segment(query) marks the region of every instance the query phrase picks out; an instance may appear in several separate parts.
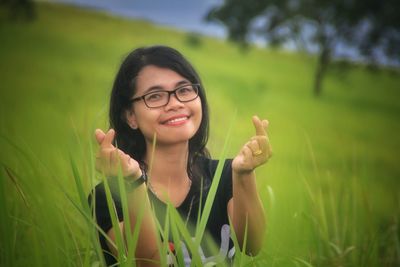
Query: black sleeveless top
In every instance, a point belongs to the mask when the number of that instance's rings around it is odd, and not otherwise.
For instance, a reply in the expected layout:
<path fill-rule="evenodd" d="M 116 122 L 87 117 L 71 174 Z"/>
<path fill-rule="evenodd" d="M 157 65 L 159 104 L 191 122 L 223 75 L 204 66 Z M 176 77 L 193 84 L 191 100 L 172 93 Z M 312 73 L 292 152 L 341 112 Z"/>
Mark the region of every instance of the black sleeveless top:
<path fill-rule="evenodd" d="M 232 170 L 231 166 L 232 160 L 226 160 L 223 169 L 216 193 L 206 226 L 206 231 L 200 247 L 203 264 L 222 260 L 229 261 L 233 256 L 234 252 L 233 243 L 230 237 L 229 223 L 227 209 L 228 202 L 232 197 Z M 217 166 L 218 161 L 205 158 L 200 158 L 197 162 L 199 169 L 202 173 L 202 187 L 197 186 L 192 185 L 184 201 L 176 208 L 181 216 L 183 222 L 187 222 L 187 228 L 194 238 L 195 226 L 198 220 L 199 208 L 203 211 L 204 205 L 210 189 Z M 102 230 L 106 233 L 111 229 L 112 225 L 105 194 L 104 183 L 102 182 L 96 186 L 89 196 L 89 204 L 95 207 L 94 213 L 97 223 Z M 157 198 L 157 196 L 150 190 L 148 190 L 149 199 L 154 208 L 156 216 L 159 222 L 163 224 L 165 222 L 166 204 Z M 123 221 L 123 217 L 121 201 L 118 192 L 118 186 L 117 179 L 113 178 L 108 179 L 119 221 Z M 117 262 L 115 258 L 111 253 L 104 237 L 99 233 L 100 242 L 107 265 L 111 265 Z M 190 265 L 191 260 L 189 252 L 188 253 L 184 243 L 183 245 L 185 265 Z M 210 241 L 206 242 L 205 236 L 210 236 L 214 244 L 214 250 L 209 247 Z M 218 259 L 215 254 L 215 247 L 216 245 L 219 256 Z M 170 248 L 175 246 L 170 239 Z M 95 205 L 93 205 L 93 195 L 95 198 Z M 202 188 L 203 192 L 199 192 Z"/>

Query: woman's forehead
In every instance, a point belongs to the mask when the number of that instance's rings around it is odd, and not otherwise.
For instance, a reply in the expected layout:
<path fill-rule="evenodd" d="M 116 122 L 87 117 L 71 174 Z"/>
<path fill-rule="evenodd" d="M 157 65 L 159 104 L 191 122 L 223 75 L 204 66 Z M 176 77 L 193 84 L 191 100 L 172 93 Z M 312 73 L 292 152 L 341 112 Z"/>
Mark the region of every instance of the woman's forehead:
<path fill-rule="evenodd" d="M 138 74 L 136 81 L 136 94 L 144 93 L 149 90 L 153 88 L 158 88 L 164 90 L 169 90 L 174 89 L 177 85 L 182 84 L 183 80 L 189 82 L 190 81 L 176 72 L 168 68 L 163 68 L 156 66 L 152 65 L 148 65 L 143 68 Z"/>

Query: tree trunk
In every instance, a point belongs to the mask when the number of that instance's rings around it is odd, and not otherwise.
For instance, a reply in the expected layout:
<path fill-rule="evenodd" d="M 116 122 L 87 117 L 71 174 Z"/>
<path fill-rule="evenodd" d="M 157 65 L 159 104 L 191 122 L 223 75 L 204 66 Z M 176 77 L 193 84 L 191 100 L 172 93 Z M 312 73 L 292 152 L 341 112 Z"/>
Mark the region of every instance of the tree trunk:
<path fill-rule="evenodd" d="M 321 94 L 322 90 L 322 82 L 328 65 L 330 61 L 330 51 L 328 45 L 325 44 L 322 49 L 321 53 L 319 55 L 316 71 L 314 79 L 314 86 L 313 91 L 314 89 L 314 95 L 317 97 Z"/>

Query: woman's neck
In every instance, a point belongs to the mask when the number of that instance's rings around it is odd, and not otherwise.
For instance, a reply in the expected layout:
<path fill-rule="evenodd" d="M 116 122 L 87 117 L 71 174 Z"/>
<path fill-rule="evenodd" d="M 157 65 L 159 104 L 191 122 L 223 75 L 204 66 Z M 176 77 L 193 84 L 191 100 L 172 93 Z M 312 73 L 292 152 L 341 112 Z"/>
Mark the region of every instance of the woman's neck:
<path fill-rule="evenodd" d="M 156 183 L 161 184 L 165 186 L 172 186 L 176 185 L 178 186 L 186 182 L 188 178 L 187 167 L 189 148 L 189 142 L 177 144 L 171 145 L 157 145 L 154 150 L 154 155 L 153 152 L 152 144 L 147 144 L 147 152 L 145 158 L 146 163 L 148 166 L 148 173 L 152 183 Z"/>

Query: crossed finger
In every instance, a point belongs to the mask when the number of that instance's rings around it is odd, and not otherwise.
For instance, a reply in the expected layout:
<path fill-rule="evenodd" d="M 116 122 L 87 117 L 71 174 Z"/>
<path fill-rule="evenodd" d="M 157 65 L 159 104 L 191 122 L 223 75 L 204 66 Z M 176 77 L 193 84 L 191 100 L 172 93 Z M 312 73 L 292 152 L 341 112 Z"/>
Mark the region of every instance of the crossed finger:
<path fill-rule="evenodd" d="M 249 147 L 251 148 L 253 156 L 257 156 L 261 155 L 265 152 L 266 152 L 268 147 L 269 141 L 266 131 L 266 129 L 268 126 L 269 122 L 266 120 L 260 120 L 258 116 L 253 116 L 252 119 L 255 128 L 256 134 L 257 135 L 251 138 L 251 142 Z"/>
<path fill-rule="evenodd" d="M 266 128 L 267 128 L 269 123 L 268 122 L 267 120 L 263 120 L 261 121 L 258 116 L 253 116 L 252 119 L 256 132 L 256 136 L 266 136 Z"/>
<path fill-rule="evenodd" d="M 110 129 L 105 135 L 100 145 L 103 148 L 110 148 L 115 146 L 112 143 L 114 139 L 115 135 L 115 133 L 114 129 Z"/>

